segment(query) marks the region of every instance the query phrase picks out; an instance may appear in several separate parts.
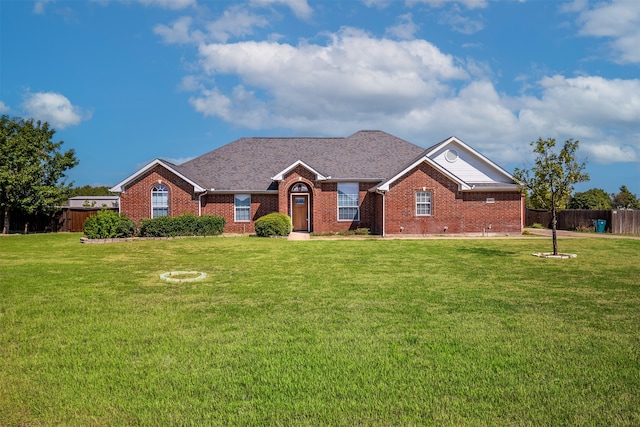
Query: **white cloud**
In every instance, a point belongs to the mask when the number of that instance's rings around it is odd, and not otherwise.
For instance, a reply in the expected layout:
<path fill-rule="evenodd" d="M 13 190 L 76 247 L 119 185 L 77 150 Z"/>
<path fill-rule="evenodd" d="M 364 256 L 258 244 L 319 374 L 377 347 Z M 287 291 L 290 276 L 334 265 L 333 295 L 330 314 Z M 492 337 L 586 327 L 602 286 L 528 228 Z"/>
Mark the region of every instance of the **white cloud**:
<path fill-rule="evenodd" d="M 432 7 L 438 8 L 450 4 L 462 5 L 469 9 L 483 8 L 487 7 L 487 0 L 407 0 L 407 5 L 422 4 L 426 4 Z"/>
<path fill-rule="evenodd" d="M 269 6 L 275 4 L 282 4 L 289 7 L 296 16 L 301 19 L 309 19 L 313 12 L 312 8 L 308 4 L 306 0 L 251 0 L 251 4 L 257 6 Z"/>
<path fill-rule="evenodd" d="M 383 129 L 426 146 L 453 134 L 469 142 L 489 157 L 499 162 L 517 162 L 530 155 L 529 142 L 538 138 L 579 139 L 591 161 L 603 163 L 614 161 L 640 161 L 640 79 L 608 79 L 596 76 L 571 77 L 552 75 L 535 82 L 526 82 L 538 95 L 508 96 L 498 92 L 490 79 L 495 76 L 488 65 L 471 59 L 457 60 L 423 39 L 407 41 L 376 38 L 364 31 L 344 27 L 339 33 L 329 34 L 326 44 L 302 42 L 297 45 L 265 41 L 201 44 L 199 48 L 201 75 L 193 73 L 183 79 L 182 88 L 194 92 L 189 101 L 196 110 L 206 116 L 217 117 L 232 124 L 252 129 L 283 128 L 307 134 L 343 135 L 361 129 Z M 239 82 L 231 89 L 216 85 L 215 81 L 228 75 Z"/>
<path fill-rule="evenodd" d="M 407 6 L 412 6 L 416 4 L 426 4 L 433 8 L 440 8 L 444 9 L 439 14 L 438 20 L 440 24 L 447 25 L 454 31 L 469 35 L 476 33 L 484 28 L 484 23 L 480 17 L 472 18 L 465 15 L 466 11 L 463 14 L 462 7 L 469 10 L 486 8 L 489 4 L 484 0 L 406 0 Z"/>
<path fill-rule="evenodd" d="M 624 134 L 634 132 L 640 122 L 640 80 L 607 80 L 601 77 L 584 76 L 572 78 L 557 75 L 552 77 L 546 77 L 537 83 L 543 94 L 539 97 L 523 97 L 518 100 L 519 114 L 522 124 L 529 127 L 542 135 L 550 130 L 563 136 L 598 141 L 607 136 L 602 133 L 602 129 L 616 130 L 616 132 Z M 636 139 L 636 143 L 640 149 L 640 141 Z M 629 143 L 627 139 L 619 143 Z"/>
<path fill-rule="evenodd" d="M 47 3 L 50 3 L 55 0 L 39 0 L 34 3 L 34 5 L 32 11 L 36 14 L 44 14 Z"/>
<path fill-rule="evenodd" d="M 612 0 L 614 1 L 591 4 L 587 2 L 579 2 L 573 3 L 571 8 L 565 8 L 564 11 L 579 11 L 578 22 L 581 26 L 579 34 L 585 36 L 608 38 L 610 46 L 613 50 L 614 60 L 621 63 L 640 63 L 640 1 L 634 0 Z"/>
<path fill-rule="evenodd" d="M 174 44 L 182 44 L 194 42 L 194 36 L 190 33 L 190 28 L 192 21 L 191 17 L 184 16 L 179 18 L 172 23 L 170 27 L 162 24 L 157 25 L 153 28 L 153 32 L 164 39 L 165 43 Z"/>
<path fill-rule="evenodd" d="M 10 111 L 10 109 L 4 102 L 0 101 L 0 113 L 5 113 Z"/>
<path fill-rule="evenodd" d="M 383 9 L 387 7 L 394 0 L 362 0 L 365 6 L 370 8 L 374 7 L 378 9 Z"/>
<path fill-rule="evenodd" d="M 137 2 L 142 4 L 146 6 L 150 6 L 159 7 L 165 9 L 174 10 L 178 10 L 190 7 L 196 6 L 197 4 L 196 0 L 136 0 Z M 127 0 L 120 0 L 125 1 Z"/>
<path fill-rule="evenodd" d="M 408 40 L 413 39 L 415 34 L 419 28 L 419 26 L 413 22 L 412 16 L 411 12 L 398 17 L 398 23 L 394 26 L 390 27 L 386 29 L 386 33 L 391 36 L 400 39 Z"/>
<path fill-rule="evenodd" d="M 634 162 L 640 160 L 640 151 L 639 147 L 634 147 L 630 145 L 621 145 L 619 141 L 614 141 L 608 142 L 603 142 L 598 144 L 592 143 L 582 144 L 580 149 L 583 149 L 592 157 L 600 163 L 609 164 L 619 162 Z"/>
<path fill-rule="evenodd" d="M 230 37 L 244 37 L 252 34 L 255 27 L 266 27 L 269 23 L 267 19 L 261 16 L 250 13 L 249 11 L 239 6 L 233 6 L 226 10 L 220 18 L 207 24 L 206 27 L 211 40 L 223 42 L 227 42 Z"/>
<path fill-rule="evenodd" d="M 189 161 L 195 158 L 193 155 L 192 157 L 188 157 L 174 158 L 170 157 L 166 158 L 162 158 L 165 160 L 176 165 L 180 165 Z"/>
<path fill-rule="evenodd" d="M 435 46 L 423 40 L 405 41 L 379 40 L 354 29 L 344 29 L 338 34 L 334 34 L 327 45 L 302 44 L 295 46 L 273 42 L 250 42 L 201 45 L 200 50 L 202 67 L 208 75 L 236 75 L 242 83 L 232 94 L 223 94 L 216 88 L 206 90 L 191 100 L 197 111 L 242 123 L 251 122 L 253 127 L 279 125 L 296 127 L 322 118 L 341 121 L 348 116 L 366 116 L 370 114 L 391 115 L 403 115 L 417 103 L 428 103 L 448 90 L 442 81 L 468 78 L 467 73 L 456 65 L 453 58 L 440 52 Z M 264 94 L 260 97 L 269 101 L 259 101 L 253 92 Z M 258 116 L 254 115 L 256 107 L 263 110 Z M 250 114 L 250 120 L 243 119 Z"/>
<path fill-rule="evenodd" d="M 186 16 L 181 17 L 174 21 L 169 25 L 158 24 L 153 28 L 153 32 L 161 37 L 165 43 L 172 44 L 203 43 L 209 41 L 213 41 L 226 43 L 231 37 L 238 38 L 245 37 L 253 34 L 254 29 L 268 26 L 269 22 L 266 18 L 252 13 L 241 6 L 232 6 L 223 12 L 222 16 L 205 24 L 206 32 L 193 28 L 193 18 Z"/>
<path fill-rule="evenodd" d="M 465 16 L 460 12 L 459 7 L 455 6 L 450 10 L 442 12 L 439 18 L 439 22 L 442 24 L 449 25 L 452 30 L 465 34 L 470 35 L 482 30 L 484 27 L 484 23 L 479 19 L 475 19 Z"/>
<path fill-rule="evenodd" d="M 583 76 L 572 78 L 566 78 L 560 75 L 543 78 L 539 83 L 544 91 L 541 101 L 546 106 L 545 114 L 556 117 L 561 116 L 572 122 L 583 122 L 595 127 L 599 127 L 616 125 L 620 126 L 637 127 L 640 122 L 640 80 L 607 79 L 596 76 Z"/>
<path fill-rule="evenodd" d="M 53 127 L 60 129 L 79 124 L 82 120 L 87 120 L 91 117 L 91 113 L 85 112 L 80 108 L 71 104 L 70 100 L 61 94 L 52 92 L 41 92 L 37 93 L 28 93 L 22 105 L 24 109 L 29 115 L 35 119 L 49 122 Z"/>
<path fill-rule="evenodd" d="M 543 137 L 556 137 L 560 139 L 575 138 L 583 142 L 582 147 L 590 154 L 593 160 L 599 163 L 608 163 L 613 161 L 631 162 L 640 160 L 640 80 L 607 79 L 597 76 L 584 76 L 572 78 L 557 75 L 550 77 L 546 77 L 537 83 L 542 92 L 540 97 L 521 97 L 516 102 L 519 113 L 520 126 Z"/>

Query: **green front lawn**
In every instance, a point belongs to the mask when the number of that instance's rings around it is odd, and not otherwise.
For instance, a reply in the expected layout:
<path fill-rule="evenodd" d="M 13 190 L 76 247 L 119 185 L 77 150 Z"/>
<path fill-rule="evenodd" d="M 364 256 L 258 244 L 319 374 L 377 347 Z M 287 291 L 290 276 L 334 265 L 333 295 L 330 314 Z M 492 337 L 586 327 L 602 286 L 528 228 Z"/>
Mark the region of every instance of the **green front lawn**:
<path fill-rule="evenodd" d="M 80 425 L 276 425 L 299 426 L 335 425 L 604 426 L 640 426 L 640 241 L 619 239 L 560 239 L 560 251 L 578 253 L 577 259 L 557 260 L 534 258 L 530 253 L 550 250 L 550 239 L 533 238 L 497 240 L 318 240 L 291 242 L 283 239 L 235 238 L 205 238 L 82 245 L 79 233 L 0 237 L 0 426 Z M 158 277 L 167 271 L 206 271 L 205 280 L 171 284 Z"/>

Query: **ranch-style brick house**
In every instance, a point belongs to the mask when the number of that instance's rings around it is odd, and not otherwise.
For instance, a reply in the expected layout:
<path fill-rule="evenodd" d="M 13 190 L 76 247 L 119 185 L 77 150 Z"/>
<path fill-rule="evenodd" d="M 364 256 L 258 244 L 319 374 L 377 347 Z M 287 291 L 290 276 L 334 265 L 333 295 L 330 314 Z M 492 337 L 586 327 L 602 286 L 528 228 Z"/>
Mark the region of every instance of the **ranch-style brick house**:
<path fill-rule="evenodd" d="M 512 176 L 490 160 L 457 138 L 451 137 L 426 149 L 381 131 L 360 131 L 345 138 L 300 137 L 284 138 L 260 137 L 239 139 L 180 165 L 157 159 L 151 162 L 113 187 L 111 191 L 120 193 L 120 212 L 135 220 L 160 216 L 177 216 L 186 213 L 197 215 L 217 215 L 226 218 L 225 232 L 252 233 L 257 219 L 269 213 L 280 212 L 291 216 L 294 231 L 325 233 L 368 227 L 371 232 L 385 236 L 398 235 L 517 233 L 522 232 L 524 200 Z"/>

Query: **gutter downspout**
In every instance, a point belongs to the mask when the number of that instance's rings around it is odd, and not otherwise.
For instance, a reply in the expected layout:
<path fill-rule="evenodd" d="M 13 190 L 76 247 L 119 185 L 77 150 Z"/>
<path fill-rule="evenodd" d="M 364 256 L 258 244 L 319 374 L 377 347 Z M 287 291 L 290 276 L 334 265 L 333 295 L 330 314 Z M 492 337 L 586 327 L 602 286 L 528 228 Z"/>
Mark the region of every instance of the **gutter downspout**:
<path fill-rule="evenodd" d="M 387 192 L 380 190 L 376 190 L 376 193 L 382 196 L 382 223 L 381 227 L 382 229 L 381 231 L 382 237 L 386 237 L 386 202 L 385 193 Z"/>
<path fill-rule="evenodd" d="M 121 191 L 118 196 L 118 214 L 121 215 L 122 215 L 121 208 L 121 195 L 125 192 L 125 188 L 126 187 L 122 186 Z"/>
<path fill-rule="evenodd" d="M 205 189 L 204 191 L 198 195 L 198 216 L 202 216 L 202 204 L 201 199 L 202 201 L 202 196 L 206 195 L 210 192 L 208 191 L 215 191 L 214 187 L 209 190 L 207 190 Z"/>
<path fill-rule="evenodd" d="M 383 238 L 386 237 L 386 196 L 385 192 L 382 192 L 382 223 L 383 221 L 382 228 L 382 234 Z"/>
<path fill-rule="evenodd" d="M 521 228 L 520 232 L 522 233 L 526 224 L 526 209 L 525 202 L 526 198 L 525 194 L 521 194 Z"/>

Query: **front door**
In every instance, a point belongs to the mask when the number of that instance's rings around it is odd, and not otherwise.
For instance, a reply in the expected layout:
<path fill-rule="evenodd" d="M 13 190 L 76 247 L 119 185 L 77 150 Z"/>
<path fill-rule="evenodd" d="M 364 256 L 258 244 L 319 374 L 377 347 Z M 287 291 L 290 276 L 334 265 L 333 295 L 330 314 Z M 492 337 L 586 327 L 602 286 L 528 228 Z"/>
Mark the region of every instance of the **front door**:
<path fill-rule="evenodd" d="M 309 213 L 308 210 L 308 195 L 304 194 L 299 195 L 295 194 L 292 197 L 292 215 L 293 231 L 309 231 L 308 218 Z"/>

